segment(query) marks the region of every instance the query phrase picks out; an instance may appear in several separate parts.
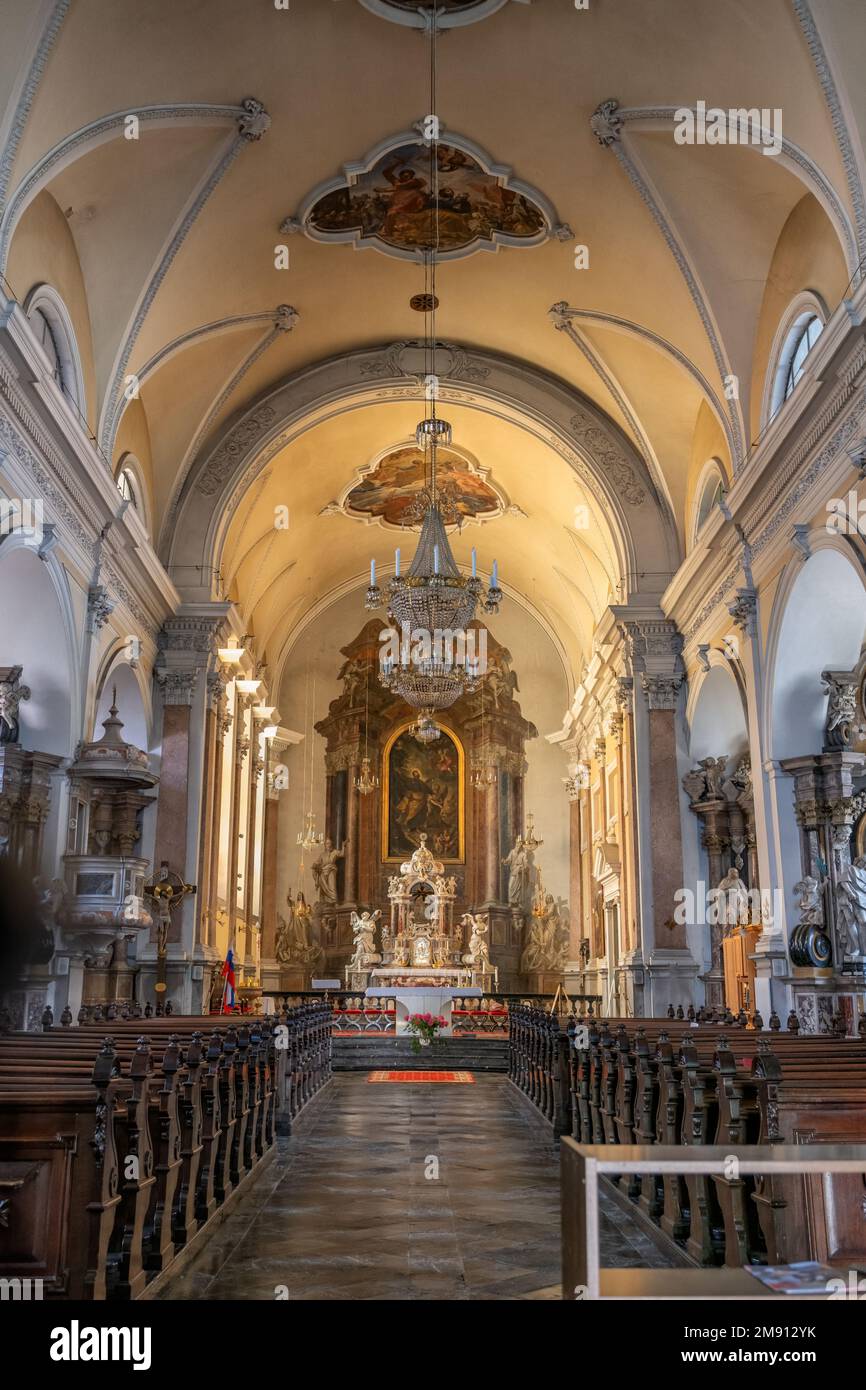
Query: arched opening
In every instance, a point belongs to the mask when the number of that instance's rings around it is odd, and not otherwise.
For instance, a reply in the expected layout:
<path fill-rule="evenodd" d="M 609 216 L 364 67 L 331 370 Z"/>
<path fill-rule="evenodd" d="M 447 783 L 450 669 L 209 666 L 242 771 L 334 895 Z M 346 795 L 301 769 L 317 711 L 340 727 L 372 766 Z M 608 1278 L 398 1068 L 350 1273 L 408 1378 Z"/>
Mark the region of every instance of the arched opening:
<path fill-rule="evenodd" d="M 825 548 L 810 557 L 798 574 L 786 602 L 777 635 L 775 660 L 771 670 L 770 749 L 774 760 L 821 752 L 827 697 L 821 683 L 821 672 L 826 669 L 851 669 L 858 660 L 866 631 L 866 592 L 863 581 L 853 564 L 839 551 Z"/>
<path fill-rule="evenodd" d="M 716 505 L 723 499 L 725 491 L 725 477 L 721 465 L 717 459 L 710 459 L 702 471 L 697 485 L 693 512 L 692 545 L 696 543 L 697 538 Z"/>
<path fill-rule="evenodd" d="M 683 778 L 706 759 L 725 760 L 716 778 L 719 792 L 724 800 L 733 804 L 743 788 L 734 780 L 749 752 L 746 712 L 741 691 L 731 667 L 727 664 L 713 664 L 704 677 L 688 715 L 688 758 L 680 762 Z M 686 781 L 682 796 L 684 887 L 694 893 L 696 905 L 702 900 L 702 895 L 718 886 L 718 872 L 712 873 L 704 832 L 713 828 L 693 811 Z M 711 933 L 703 912 L 696 910 L 694 923 L 686 923 L 691 952 L 706 971 L 711 963 Z M 739 852 L 740 868 L 745 882 L 748 873 L 744 852 Z M 734 809 L 734 819 L 738 827 L 743 815 Z M 726 828 L 730 817 L 725 817 Z"/>
<path fill-rule="evenodd" d="M 0 552 L 0 666 L 22 666 L 21 682 L 31 690 L 29 699 L 22 701 L 19 708 L 20 742 L 24 748 L 69 756 L 74 738 L 72 720 L 75 683 L 69 657 L 73 635 L 70 630 L 71 619 L 64 613 L 46 565 L 26 546 L 11 547 L 11 541 Z"/>
<path fill-rule="evenodd" d="M 149 747 L 149 727 L 148 718 L 140 688 L 133 669 L 124 661 L 120 660 L 110 668 L 104 679 L 98 699 L 91 738 L 98 739 L 102 736 L 102 723 L 107 717 L 113 701 L 117 706 L 119 717 L 123 722 L 123 738 L 146 752 Z"/>
<path fill-rule="evenodd" d="M 27 295 L 24 307 L 34 335 L 47 360 L 55 382 L 76 412 L 83 415 L 85 402 L 82 368 L 71 317 L 60 295 L 49 284 L 39 284 Z"/>
<path fill-rule="evenodd" d="M 765 423 L 769 422 L 793 393 L 804 373 L 808 356 L 820 336 L 828 317 L 827 310 L 820 297 L 808 290 L 796 298 L 777 333 L 770 361 L 769 391 L 765 406 Z"/>

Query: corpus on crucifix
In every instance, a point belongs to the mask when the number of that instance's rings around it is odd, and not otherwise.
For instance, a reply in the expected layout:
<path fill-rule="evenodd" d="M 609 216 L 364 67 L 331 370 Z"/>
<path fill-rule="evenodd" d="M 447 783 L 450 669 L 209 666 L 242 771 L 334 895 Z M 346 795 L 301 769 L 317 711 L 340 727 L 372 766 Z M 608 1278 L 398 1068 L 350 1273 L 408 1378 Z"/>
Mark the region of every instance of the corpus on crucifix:
<path fill-rule="evenodd" d="M 186 896 L 196 894 L 197 886 L 185 883 L 180 875 L 170 869 L 167 861 L 162 861 L 159 874 L 151 883 L 144 886 L 143 895 L 153 901 L 157 932 L 157 978 L 155 989 L 160 999 L 166 990 L 166 958 L 168 937 L 171 925 L 171 914 L 174 908 L 181 903 Z"/>

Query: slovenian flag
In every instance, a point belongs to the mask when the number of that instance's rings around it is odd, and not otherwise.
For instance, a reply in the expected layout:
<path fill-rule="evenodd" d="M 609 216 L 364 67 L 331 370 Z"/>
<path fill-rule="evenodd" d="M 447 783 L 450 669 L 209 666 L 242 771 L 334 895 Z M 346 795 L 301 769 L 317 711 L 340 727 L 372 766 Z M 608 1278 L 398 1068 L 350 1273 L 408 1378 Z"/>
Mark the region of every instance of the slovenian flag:
<path fill-rule="evenodd" d="M 233 1011 L 236 1002 L 235 989 L 235 972 L 232 946 L 228 948 L 226 959 L 223 965 L 221 974 L 225 982 L 224 986 L 221 1010 L 222 1013 Z"/>

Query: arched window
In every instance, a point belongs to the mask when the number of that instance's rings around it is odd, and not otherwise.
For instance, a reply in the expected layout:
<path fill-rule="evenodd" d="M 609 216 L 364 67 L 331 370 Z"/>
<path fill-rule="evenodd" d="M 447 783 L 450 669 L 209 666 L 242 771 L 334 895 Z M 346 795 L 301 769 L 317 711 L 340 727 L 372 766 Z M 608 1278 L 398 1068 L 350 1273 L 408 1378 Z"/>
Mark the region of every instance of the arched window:
<path fill-rule="evenodd" d="M 827 316 L 823 303 L 812 292 L 806 292 L 795 301 L 777 334 L 771 361 L 771 388 L 766 406 L 764 423 L 768 423 L 793 392 L 803 375 L 807 358 L 822 332 Z"/>
<path fill-rule="evenodd" d="M 139 504 L 136 481 L 129 467 L 123 467 L 117 475 L 117 486 L 121 496 L 131 504 L 135 510 L 139 511 Z"/>
<path fill-rule="evenodd" d="M 725 476 L 719 461 L 711 458 L 704 467 L 698 480 L 693 511 L 693 524 L 692 543 L 694 544 L 701 529 L 718 503 L 723 499 L 725 492 Z"/>
<path fill-rule="evenodd" d="M 82 370 L 71 319 L 63 301 L 54 289 L 45 283 L 35 287 L 27 297 L 24 308 L 34 335 L 47 359 L 55 381 L 72 406 L 80 415 L 84 415 L 85 403 Z"/>
<path fill-rule="evenodd" d="M 149 535 L 150 531 L 150 518 L 147 491 L 141 466 L 136 456 L 130 452 L 124 452 L 116 467 L 115 477 L 116 485 L 121 496 L 137 514 L 139 520 Z"/>
<path fill-rule="evenodd" d="M 60 388 L 63 389 L 63 377 L 59 351 L 50 324 L 41 309 L 34 309 L 30 316 L 30 323 L 36 337 L 49 360 L 54 378 Z"/>

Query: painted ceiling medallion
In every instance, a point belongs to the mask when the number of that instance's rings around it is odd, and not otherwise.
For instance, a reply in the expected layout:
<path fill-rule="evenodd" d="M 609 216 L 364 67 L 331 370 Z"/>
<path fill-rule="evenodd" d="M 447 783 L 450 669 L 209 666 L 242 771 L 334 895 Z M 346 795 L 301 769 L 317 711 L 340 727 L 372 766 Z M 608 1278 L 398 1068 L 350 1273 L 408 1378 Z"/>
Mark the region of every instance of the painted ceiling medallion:
<path fill-rule="evenodd" d="M 359 470 L 339 499 L 325 507 L 322 514 L 341 513 L 351 518 L 392 527 L 421 527 L 423 505 L 419 508 L 419 499 L 424 493 L 424 454 L 415 444 L 408 442 L 388 450 L 372 462 Z M 466 521 L 484 522 L 507 513 L 520 513 L 520 509 L 511 505 L 502 490 L 491 481 L 490 470 L 482 468 L 463 453 L 450 447 L 440 447 L 437 453 L 437 494 L 446 525 L 461 524 Z"/>
<path fill-rule="evenodd" d="M 435 7 L 438 29 L 467 25 L 492 15 L 509 3 L 509 0 L 360 0 L 361 4 L 371 12 L 396 23 L 417 28 L 428 28 Z M 532 0 L 520 0 L 521 4 L 532 3 Z"/>
<path fill-rule="evenodd" d="M 436 146 L 438 195 L 433 189 L 430 145 L 416 132 L 405 132 L 375 147 L 362 161 L 344 165 L 344 175 L 314 189 L 295 217 L 286 219 L 280 228 L 283 234 L 302 230 L 312 239 L 324 242 L 350 242 L 361 248 L 370 247 L 397 258 L 422 260 L 435 244 L 439 261 L 465 257 L 481 250 L 496 250 L 500 245 L 520 247 L 540 245 L 553 236 L 564 240 L 573 234 L 558 222 L 555 209 L 539 191 L 512 177 L 509 167 L 494 164 L 487 154 L 468 139 L 452 134 Z"/>

